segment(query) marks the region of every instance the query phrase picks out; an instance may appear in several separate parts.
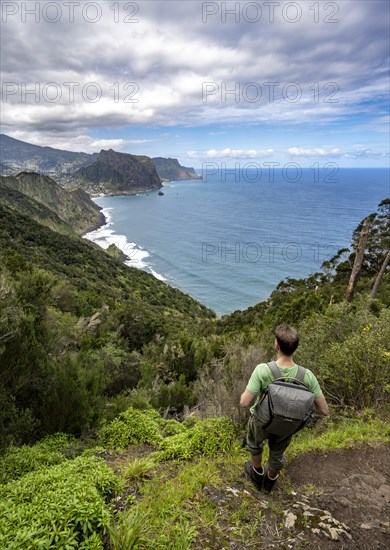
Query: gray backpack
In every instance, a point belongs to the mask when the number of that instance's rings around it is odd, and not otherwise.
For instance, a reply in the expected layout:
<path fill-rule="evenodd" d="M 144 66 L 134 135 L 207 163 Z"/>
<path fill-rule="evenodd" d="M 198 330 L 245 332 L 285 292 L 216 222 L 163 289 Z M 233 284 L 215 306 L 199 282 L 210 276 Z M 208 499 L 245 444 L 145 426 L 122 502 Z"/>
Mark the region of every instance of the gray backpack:
<path fill-rule="evenodd" d="M 311 409 L 315 398 L 313 393 L 304 385 L 303 380 L 305 375 L 306 369 L 299 366 L 296 378 L 284 377 L 274 361 L 267 364 L 271 370 L 275 380 L 273 380 L 265 391 L 261 399 L 255 408 L 254 416 L 264 430 L 271 434 L 282 436 L 289 436 L 295 433 L 304 427 L 312 420 L 313 416 Z"/>

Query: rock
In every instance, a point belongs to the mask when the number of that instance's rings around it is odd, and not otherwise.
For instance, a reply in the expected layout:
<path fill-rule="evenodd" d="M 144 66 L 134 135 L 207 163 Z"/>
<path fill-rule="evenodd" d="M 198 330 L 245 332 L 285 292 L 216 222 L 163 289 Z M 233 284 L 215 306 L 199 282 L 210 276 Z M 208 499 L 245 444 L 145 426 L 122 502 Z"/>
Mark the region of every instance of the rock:
<path fill-rule="evenodd" d="M 287 512 L 286 514 L 285 512 L 286 517 L 285 522 L 285 527 L 288 528 L 293 528 L 297 519 L 297 516 L 291 512 Z"/>
<path fill-rule="evenodd" d="M 182 180 L 201 179 L 201 176 L 197 175 L 192 167 L 185 167 L 179 164 L 178 159 L 173 158 L 154 157 L 152 160 L 160 177 L 161 178 L 166 181 L 178 180 Z"/>
<path fill-rule="evenodd" d="M 161 188 L 161 181 L 152 160 L 148 157 L 115 152 L 111 150 L 102 150 L 93 160 L 95 161 L 84 166 L 75 172 L 74 177 L 80 184 L 90 192 L 96 193 L 103 192 L 106 194 L 115 195 L 135 194 L 139 192 Z"/>

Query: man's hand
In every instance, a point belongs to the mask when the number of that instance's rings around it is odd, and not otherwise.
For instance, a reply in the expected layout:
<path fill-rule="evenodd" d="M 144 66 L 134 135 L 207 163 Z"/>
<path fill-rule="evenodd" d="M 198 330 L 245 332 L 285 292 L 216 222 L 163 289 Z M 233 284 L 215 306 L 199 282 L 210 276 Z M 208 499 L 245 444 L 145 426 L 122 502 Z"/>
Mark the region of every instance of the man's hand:
<path fill-rule="evenodd" d="M 314 400 L 313 407 L 313 411 L 318 414 L 324 416 L 328 416 L 329 414 L 329 409 L 328 405 L 324 396 L 322 395 Z"/>
<path fill-rule="evenodd" d="M 256 396 L 256 394 L 254 394 L 246 389 L 241 396 L 240 401 L 240 405 L 243 407 L 247 407 L 251 405 L 254 400 Z"/>

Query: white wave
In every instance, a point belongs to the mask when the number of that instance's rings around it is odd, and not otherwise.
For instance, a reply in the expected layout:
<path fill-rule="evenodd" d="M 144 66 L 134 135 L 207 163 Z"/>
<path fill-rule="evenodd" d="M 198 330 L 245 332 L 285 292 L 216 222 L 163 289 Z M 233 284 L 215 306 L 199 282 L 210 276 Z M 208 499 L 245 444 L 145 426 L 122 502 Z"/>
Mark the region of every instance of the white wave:
<path fill-rule="evenodd" d="M 85 234 L 83 237 L 89 240 L 94 241 L 96 240 L 94 239 L 100 238 L 100 236 L 106 229 L 112 225 L 112 218 L 110 212 L 113 208 L 105 208 L 101 211 L 105 218 L 106 223 L 102 226 L 95 230 Z"/>
<path fill-rule="evenodd" d="M 160 274 L 155 271 L 149 266 L 149 270 L 153 276 L 161 281 L 166 281 L 166 278 L 164 277 Z"/>
<path fill-rule="evenodd" d="M 110 245 L 114 244 L 127 256 L 127 260 L 124 261 L 125 265 L 142 269 L 151 273 L 156 278 L 162 281 L 166 280 L 162 275 L 153 270 L 145 260 L 150 256 L 149 252 L 140 246 L 133 242 L 128 242 L 125 235 L 116 234 L 114 229 L 109 229 L 113 224 L 110 212 L 111 208 L 104 208 L 102 212 L 106 220 L 106 224 L 95 230 L 84 235 L 83 237 L 97 244 L 104 249 L 107 249 Z"/>

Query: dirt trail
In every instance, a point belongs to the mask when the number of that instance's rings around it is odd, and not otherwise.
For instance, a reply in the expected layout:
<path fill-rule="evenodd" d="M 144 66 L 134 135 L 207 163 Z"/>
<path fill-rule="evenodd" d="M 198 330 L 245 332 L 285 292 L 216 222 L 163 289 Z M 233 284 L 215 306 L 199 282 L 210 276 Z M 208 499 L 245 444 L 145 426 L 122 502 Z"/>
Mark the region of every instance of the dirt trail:
<path fill-rule="evenodd" d="M 270 495 L 256 491 L 245 474 L 243 464 L 239 473 L 236 468 L 220 467 L 220 473 L 226 482 L 221 486 L 206 485 L 187 505 L 191 508 L 193 502 L 201 501 L 217 510 L 217 523 L 199 524 L 196 543 L 191 547 L 196 550 L 388 550 L 390 546 L 390 444 L 375 446 L 362 446 L 354 448 L 303 454 L 289 464 Z M 141 444 L 116 457 L 104 452 L 104 457 L 114 469 L 119 469 L 130 459 L 147 457 L 154 448 Z M 129 486 L 122 496 L 117 499 L 116 506 L 118 510 L 125 509 L 128 495 L 142 499 L 142 494 Z M 164 476 L 168 479 L 177 475 L 178 465 L 164 465 Z M 232 519 L 236 514 L 241 511 L 240 519 L 232 524 Z M 255 521 L 260 512 L 261 521 Z"/>
<path fill-rule="evenodd" d="M 323 453 L 310 453 L 300 456 L 286 468 L 286 473 L 297 493 L 297 501 L 302 492 L 306 496 L 312 492 L 304 506 L 294 509 L 292 502 L 291 513 L 299 519 L 300 513 L 304 514 L 306 506 L 327 511 L 335 521 L 317 521 L 325 515 L 315 514 L 310 517 L 310 510 L 306 509 L 305 526 L 303 539 L 307 542 L 309 547 L 316 547 L 323 550 L 336 548 L 342 550 L 365 550 L 388 549 L 390 545 L 390 446 L 367 447 L 339 450 Z M 329 528 L 319 525 L 320 523 L 328 524 Z M 290 525 L 294 518 L 290 515 Z M 313 517 L 312 526 L 309 522 Z"/>
<path fill-rule="evenodd" d="M 204 488 L 202 495 L 218 507 L 220 520 L 213 530 L 207 529 L 200 531 L 195 549 L 227 550 L 384 550 L 390 548 L 390 532 L 389 528 L 390 514 L 390 445 L 372 447 L 362 446 L 358 448 L 338 450 L 320 453 L 308 453 L 300 456 L 288 465 L 283 475 L 270 495 L 255 490 L 244 473 L 224 487 L 216 488 L 209 486 Z M 228 520 L 245 502 L 248 513 L 241 521 L 241 526 L 254 525 L 256 514 L 261 511 L 262 521 L 250 532 L 250 536 L 237 538 Z"/>

